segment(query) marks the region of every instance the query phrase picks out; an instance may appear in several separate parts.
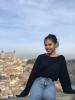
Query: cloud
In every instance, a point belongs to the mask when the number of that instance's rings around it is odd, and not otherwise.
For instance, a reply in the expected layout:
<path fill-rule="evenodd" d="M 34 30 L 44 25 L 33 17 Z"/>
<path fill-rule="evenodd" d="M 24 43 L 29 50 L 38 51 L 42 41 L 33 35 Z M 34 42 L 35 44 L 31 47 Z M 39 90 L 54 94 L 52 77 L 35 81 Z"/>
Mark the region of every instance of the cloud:
<path fill-rule="evenodd" d="M 74 21 L 75 15 L 75 14 L 74 10 L 68 9 L 66 8 L 68 7 L 70 3 L 67 4 L 66 1 L 62 2 L 62 1 L 57 0 L 57 3 L 55 0 L 51 1 L 53 0 L 48 1 L 50 0 L 40 0 L 42 1 L 38 0 L 11 0 L 11 3 L 10 0 L 6 0 L 9 2 L 7 2 L 4 0 L 2 1 L 0 1 L 0 7 L 1 5 L 0 9 L 1 15 L 0 17 L 1 21 L 0 27 L 2 28 L 2 27 L 6 29 L 9 29 L 11 32 L 11 30 L 15 30 L 16 31 L 17 29 L 22 31 L 22 30 L 26 32 L 27 33 L 31 32 L 30 33 L 38 31 L 38 32 L 44 29 L 44 31 L 47 30 L 52 29 L 54 25 L 54 28 L 58 26 L 62 27 L 64 25 L 74 25 L 75 19 Z M 64 4 L 65 7 L 64 8 L 62 4 Z M 70 2 L 69 0 L 68 2 Z"/>

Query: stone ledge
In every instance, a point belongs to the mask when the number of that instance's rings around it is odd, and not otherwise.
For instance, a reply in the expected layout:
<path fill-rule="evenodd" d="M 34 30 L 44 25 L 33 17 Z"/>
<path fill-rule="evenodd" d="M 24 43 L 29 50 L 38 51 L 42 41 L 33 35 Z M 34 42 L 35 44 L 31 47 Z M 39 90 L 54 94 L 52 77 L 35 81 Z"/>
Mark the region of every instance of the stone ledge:
<path fill-rule="evenodd" d="M 75 95 L 73 94 L 57 94 L 56 100 L 65 100 L 63 99 L 68 100 L 75 100 Z M 18 97 L 20 98 L 14 97 L 6 98 L 0 99 L 1 100 L 28 100 L 28 96 L 26 97 Z"/>

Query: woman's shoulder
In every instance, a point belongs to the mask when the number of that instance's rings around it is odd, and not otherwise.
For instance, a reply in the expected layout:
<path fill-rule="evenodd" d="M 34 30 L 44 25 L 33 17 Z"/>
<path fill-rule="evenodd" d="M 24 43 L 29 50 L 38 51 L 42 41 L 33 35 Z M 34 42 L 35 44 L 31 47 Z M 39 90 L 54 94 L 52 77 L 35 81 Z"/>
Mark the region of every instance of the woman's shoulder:
<path fill-rule="evenodd" d="M 43 57 L 45 56 L 45 53 L 42 53 L 40 54 L 36 57 L 40 57 L 38 58 Z"/>
<path fill-rule="evenodd" d="M 65 55 L 62 54 L 61 57 L 62 55 L 62 59 L 66 59 Z"/>

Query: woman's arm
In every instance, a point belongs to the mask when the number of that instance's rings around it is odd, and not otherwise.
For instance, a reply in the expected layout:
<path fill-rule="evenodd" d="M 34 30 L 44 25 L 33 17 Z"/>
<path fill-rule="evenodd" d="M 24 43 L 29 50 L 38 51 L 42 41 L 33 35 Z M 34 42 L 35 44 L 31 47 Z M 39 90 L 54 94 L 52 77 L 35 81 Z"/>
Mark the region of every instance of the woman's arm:
<path fill-rule="evenodd" d="M 29 77 L 25 88 L 21 93 L 20 95 L 15 95 L 18 97 L 22 97 L 27 96 L 34 81 L 37 76 L 40 64 L 39 56 L 38 56 L 35 62 Z"/>
<path fill-rule="evenodd" d="M 75 90 L 73 90 L 71 86 L 71 82 L 70 78 L 67 67 L 67 64 L 64 56 L 63 55 L 63 59 L 61 63 L 61 67 L 60 65 L 61 69 L 60 67 L 59 78 L 60 82 L 64 93 L 73 94 L 75 94 Z"/>

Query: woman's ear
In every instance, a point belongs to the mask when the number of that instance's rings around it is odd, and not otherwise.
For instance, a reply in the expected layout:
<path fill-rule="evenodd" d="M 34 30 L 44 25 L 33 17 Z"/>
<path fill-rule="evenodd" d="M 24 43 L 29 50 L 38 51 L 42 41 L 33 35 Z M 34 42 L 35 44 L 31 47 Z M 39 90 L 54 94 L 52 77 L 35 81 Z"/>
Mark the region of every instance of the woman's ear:
<path fill-rule="evenodd" d="M 57 42 L 55 47 L 57 48 L 59 46 L 59 42 Z"/>

